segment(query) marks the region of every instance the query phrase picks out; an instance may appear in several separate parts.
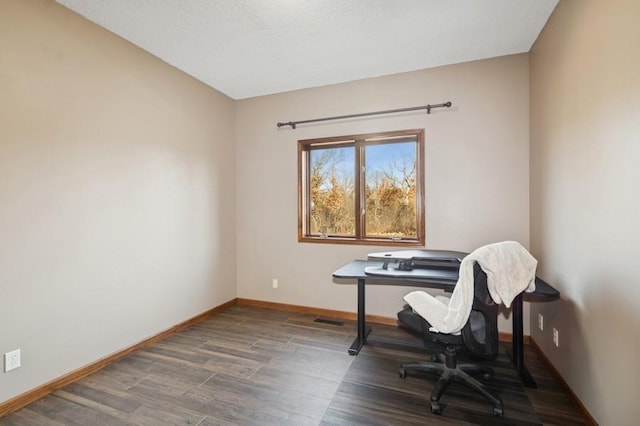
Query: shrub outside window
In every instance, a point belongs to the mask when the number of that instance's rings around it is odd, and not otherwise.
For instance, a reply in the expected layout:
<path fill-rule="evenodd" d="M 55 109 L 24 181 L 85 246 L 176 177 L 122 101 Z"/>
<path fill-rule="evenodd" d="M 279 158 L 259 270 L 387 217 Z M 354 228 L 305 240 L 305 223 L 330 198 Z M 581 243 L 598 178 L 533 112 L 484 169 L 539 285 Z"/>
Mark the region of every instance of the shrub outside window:
<path fill-rule="evenodd" d="M 418 129 L 359 135 L 302 140 L 298 141 L 299 195 L 298 228 L 298 240 L 305 242 L 338 243 L 385 245 L 424 246 L 425 241 L 424 192 L 424 130 Z"/>

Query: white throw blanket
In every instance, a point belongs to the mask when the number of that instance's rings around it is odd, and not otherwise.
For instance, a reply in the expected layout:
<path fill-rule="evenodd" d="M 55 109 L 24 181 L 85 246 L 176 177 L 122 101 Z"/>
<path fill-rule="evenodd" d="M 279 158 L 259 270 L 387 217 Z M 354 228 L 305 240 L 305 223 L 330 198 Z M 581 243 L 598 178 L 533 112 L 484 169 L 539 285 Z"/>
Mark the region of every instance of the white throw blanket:
<path fill-rule="evenodd" d="M 406 295 L 404 299 L 412 308 L 418 314 L 431 324 L 433 331 L 449 334 L 458 334 L 467 322 L 473 304 L 474 282 L 473 262 L 477 262 L 486 274 L 488 291 L 496 304 L 504 303 L 508 308 L 516 296 L 523 291 L 531 292 L 535 290 L 535 273 L 537 265 L 537 261 L 519 242 L 507 241 L 487 245 L 479 248 L 464 258 L 460 266 L 459 278 L 450 299 L 439 296 L 434 297 L 423 291 L 415 291 Z"/>

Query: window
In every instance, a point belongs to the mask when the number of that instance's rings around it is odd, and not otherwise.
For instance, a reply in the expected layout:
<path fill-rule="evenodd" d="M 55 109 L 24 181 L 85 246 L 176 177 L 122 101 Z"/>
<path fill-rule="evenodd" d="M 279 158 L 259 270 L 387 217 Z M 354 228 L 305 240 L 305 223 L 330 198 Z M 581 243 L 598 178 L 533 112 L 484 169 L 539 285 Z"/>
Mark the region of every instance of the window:
<path fill-rule="evenodd" d="M 304 242 L 367 244 L 380 245 L 423 246 L 425 242 L 424 191 L 424 130 L 406 130 L 382 133 L 304 140 L 298 141 L 299 188 L 298 239 Z"/>

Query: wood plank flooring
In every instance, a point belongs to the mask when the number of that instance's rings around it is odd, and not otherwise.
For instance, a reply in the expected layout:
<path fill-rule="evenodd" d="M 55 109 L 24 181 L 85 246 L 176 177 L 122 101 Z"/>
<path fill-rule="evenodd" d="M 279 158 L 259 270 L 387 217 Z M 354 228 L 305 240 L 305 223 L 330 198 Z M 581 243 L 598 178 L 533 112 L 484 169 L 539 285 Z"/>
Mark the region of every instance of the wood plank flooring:
<path fill-rule="evenodd" d="M 579 411 L 530 347 L 526 347 L 526 362 L 539 385 L 538 389 L 523 389 L 506 358 L 501 356 L 494 365 L 496 373 L 490 384 L 491 390 L 500 394 L 505 404 L 505 418 L 492 417 L 490 405 L 461 385 L 453 384 L 443 398 L 443 412 L 441 416 L 430 414 L 428 398 L 434 380 L 430 377 L 397 377 L 398 363 L 428 358 L 418 339 L 398 327 L 375 325 L 371 341 L 358 356 L 347 355 L 347 349 L 355 335 L 355 323 L 345 320 L 342 325 L 314 321 L 318 316 L 240 305 L 231 308 L 149 347 L 140 350 L 75 383 L 0 419 L 0 426 L 95 425 L 115 426 L 124 425 L 156 426 L 161 425 L 309 425 L 518 424 L 586 424 Z"/>

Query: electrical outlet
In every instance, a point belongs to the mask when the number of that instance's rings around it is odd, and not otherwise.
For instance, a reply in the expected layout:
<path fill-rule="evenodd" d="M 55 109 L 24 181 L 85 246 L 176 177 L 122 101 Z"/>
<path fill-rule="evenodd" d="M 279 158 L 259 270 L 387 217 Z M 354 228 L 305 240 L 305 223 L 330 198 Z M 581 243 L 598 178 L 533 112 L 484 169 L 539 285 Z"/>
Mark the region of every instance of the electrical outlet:
<path fill-rule="evenodd" d="M 272 280 L 272 288 L 277 289 L 279 284 L 279 283 L 278 279 L 274 278 Z"/>
<path fill-rule="evenodd" d="M 559 345 L 559 333 L 557 329 L 555 328 L 553 328 L 553 342 L 556 347 L 560 346 Z"/>
<path fill-rule="evenodd" d="M 541 331 L 544 329 L 544 324 L 543 315 L 539 313 L 538 316 L 538 326 Z"/>
<path fill-rule="evenodd" d="M 18 350 L 11 351 L 4 354 L 5 367 L 4 369 L 5 373 L 18 368 L 21 366 L 21 353 L 20 349 L 16 349 Z"/>

